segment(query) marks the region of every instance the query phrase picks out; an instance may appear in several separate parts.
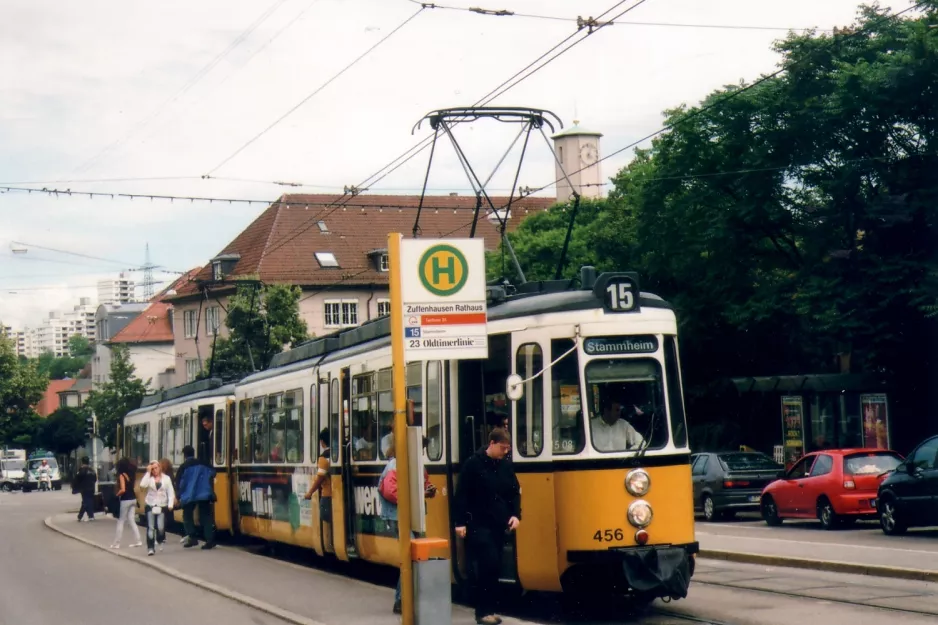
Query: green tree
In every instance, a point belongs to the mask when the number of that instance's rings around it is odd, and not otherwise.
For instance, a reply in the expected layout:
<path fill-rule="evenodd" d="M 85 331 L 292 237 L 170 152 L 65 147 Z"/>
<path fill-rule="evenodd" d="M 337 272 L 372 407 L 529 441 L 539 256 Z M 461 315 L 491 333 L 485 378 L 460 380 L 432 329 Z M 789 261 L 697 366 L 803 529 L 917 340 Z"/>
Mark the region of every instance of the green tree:
<path fill-rule="evenodd" d="M 110 347 L 112 354 L 108 381 L 103 384 L 99 390 L 93 390 L 83 406 L 97 417 L 98 437 L 102 439 L 107 446 L 112 448 L 116 446 L 116 437 L 117 427 L 122 424 L 124 416 L 129 412 L 139 407 L 147 391 L 150 381 L 145 382 L 135 377 L 135 368 L 130 359 L 129 350 L 126 345 L 114 345 Z"/>
<path fill-rule="evenodd" d="M 205 374 L 233 377 L 266 367 L 272 357 L 286 347 L 307 340 L 307 326 L 299 314 L 299 303 L 302 292 L 299 287 L 286 285 L 273 284 L 254 287 L 241 285 L 230 299 L 225 323 L 229 330 L 228 337 L 217 339 L 211 358 L 207 364 Z"/>
<path fill-rule="evenodd" d="M 68 341 L 69 355 L 74 358 L 87 358 L 93 355 L 94 348 L 89 339 L 79 334 L 75 334 L 70 337 Z"/>
<path fill-rule="evenodd" d="M 77 448 L 83 445 L 86 440 L 85 427 L 85 414 L 84 410 L 65 407 L 61 407 L 51 414 L 45 419 L 42 427 L 41 440 L 43 446 L 57 455 L 67 455 Z"/>
<path fill-rule="evenodd" d="M 21 363 L 16 356 L 13 345 L 7 338 L 0 336 L 0 443 L 24 447 L 30 447 L 38 444 L 39 427 L 42 422 L 32 407 L 40 401 L 48 384 L 48 378 L 39 373 L 34 363 Z"/>
<path fill-rule="evenodd" d="M 665 113 L 668 129 L 614 177 L 614 188 L 597 214 L 585 213 L 574 230 L 567 278 L 579 264 L 640 271 L 643 288 L 659 293 L 675 305 L 680 323 L 689 400 L 711 396 L 719 381 L 737 375 L 837 372 L 842 368 L 879 373 L 893 381 L 897 390 L 928 388 L 927 368 L 909 354 L 921 353 L 920 341 L 935 329 L 927 314 L 938 310 L 938 177 L 938 99 L 934 95 L 938 70 L 938 34 L 931 27 L 938 2 L 926 2 L 930 16 L 891 19 L 885 9 L 862 7 L 852 33 L 791 35 L 777 45 L 787 71 L 747 89 L 735 84 L 712 94 L 696 107 L 679 107 Z M 512 237 L 514 247 L 534 278 L 543 278 L 559 254 L 565 222 L 555 206 L 549 213 L 526 220 Z M 721 410 L 713 401 L 697 403 L 696 417 Z"/>
<path fill-rule="evenodd" d="M 38 371 L 42 374 L 47 376 L 51 379 L 62 379 L 75 377 L 90 361 L 90 355 L 57 357 L 51 352 L 42 352 L 36 361 Z M 71 339 L 81 338 L 76 335 Z"/>

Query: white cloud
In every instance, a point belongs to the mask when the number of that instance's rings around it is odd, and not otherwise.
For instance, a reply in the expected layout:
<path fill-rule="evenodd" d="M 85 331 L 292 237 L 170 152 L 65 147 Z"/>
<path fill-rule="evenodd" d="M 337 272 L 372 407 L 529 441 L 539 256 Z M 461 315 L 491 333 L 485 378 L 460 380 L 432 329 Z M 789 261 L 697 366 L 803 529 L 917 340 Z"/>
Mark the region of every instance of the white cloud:
<path fill-rule="evenodd" d="M 0 181 L 185 176 L 191 180 L 48 184 L 71 189 L 274 199 L 284 188 L 198 178 L 412 14 L 418 6 L 405 0 L 272 0 L 266 3 L 221 0 L 114 3 L 109 1 L 9 0 L 0 5 L 0 68 L 5 78 L 0 97 Z M 411 126 L 431 108 L 470 104 L 574 30 L 572 23 L 429 9 L 295 113 L 214 174 L 220 177 L 313 182 L 338 189 L 361 181 L 424 135 L 411 136 Z M 569 125 L 575 113 L 586 126 L 604 132 L 602 151 L 608 153 L 658 128 L 663 109 L 700 100 L 715 88 L 773 70 L 778 59 L 769 46 L 784 32 L 629 25 L 620 23 L 600 31 L 494 103 L 554 109 Z M 264 207 L 26 196 L 0 194 L 0 287 L 86 284 L 89 277 L 64 275 L 81 270 L 108 272 L 121 267 L 88 261 L 94 268 L 26 261 L 6 255 L 10 239 L 142 264 L 144 245 L 149 242 L 155 263 L 182 270 L 203 263 L 253 219 Z M 632 21 L 828 28 L 849 23 L 857 11 L 855 0 L 756 2 L 749 0 L 649 0 L 626 17 Z M 0 318 L 34 322 L 46 310 L 76 301 L 80 288 L 13 296 L 0 289 Z M 462 4 L 548 15 L 598 15 L 614 3 L 610 0 L 495 0 Z M 512 129 L 482 123 L 459 131 L 486 173 L 512 137 Z M 537 187 L 553 179 L 553 164 L 538 138 L 519 183 Z M 421 186 L 427 158 L 420 156 L 377 185 L 402 193 Z M 446 147 L 432 173 L 431 188 L 467 189 L 463 174 Z M 629 160 L 624 153 L 603 165 L 607 177 Z M 510 187 L 509 172 L 493 180 L 492 187 Z M 220 58 L 247 28 L 259 22 L 255 30 Z M 116 141 L 119 145 L 75 173 Z M 62 281 L 44 277 L 62 269 Z M 893 3 L 896 10 L 910 6 L 905 0 Z"/>

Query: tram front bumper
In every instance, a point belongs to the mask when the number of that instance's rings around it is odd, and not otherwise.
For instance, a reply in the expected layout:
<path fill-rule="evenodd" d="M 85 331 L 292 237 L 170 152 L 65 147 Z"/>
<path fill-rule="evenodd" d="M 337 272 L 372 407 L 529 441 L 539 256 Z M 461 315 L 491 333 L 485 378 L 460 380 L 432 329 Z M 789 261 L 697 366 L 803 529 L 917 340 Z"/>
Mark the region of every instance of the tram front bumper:
<path fill-rule="evenodd" d="M 628 587 L 637 594 L 678 599 L 686 597 L 695 562 L 694 558 L 699 549 L 697 542 L 684 545 L 633 547 L 600 551 L 572 551 L 568 553 L 568 560 L 573 564 L 613 564 L 620 570 Z"/>

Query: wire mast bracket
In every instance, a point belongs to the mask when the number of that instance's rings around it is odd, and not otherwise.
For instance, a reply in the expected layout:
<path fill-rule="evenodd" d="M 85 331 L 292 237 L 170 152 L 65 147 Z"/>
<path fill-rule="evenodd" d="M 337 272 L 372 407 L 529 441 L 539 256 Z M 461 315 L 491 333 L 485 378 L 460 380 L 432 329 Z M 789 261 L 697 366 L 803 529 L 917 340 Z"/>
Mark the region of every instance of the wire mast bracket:
<path fill-rule="evenodd" d="M 427 121 L 434 132 L 427 168 L 412 233 L 415 239 L 421 233 L 419 223 L 437 143 L 441 133 L 448 137 L 456 153 L 458 159 L 477 198 L 469 237 L 474 239 L 480 211 L 484 202 L 498 221 L 502 245 L 508 251 L 521 283 L 527 282 L 523 271 L 507 236 L 507 224 L 531 132 L 536 129 L 540 132 L 553 155 L 553 149 L 543 127 L 548 127 L 552 133 L 556 132 L 554 123 L 562 129 L 564 125 L 557 115 L 548 110 L 522 107 L 456 107 L 432 111 L 419 120 L 412 129 L 412 134 L 420 128 L 423 122 Z M 502 156 L 489 176 L 482 182 L 452 131 L 457 124 L 474 122 L 481 119 L 493 119 L 499 122 L 521 124 L 520 131 Z M 486 188 L 522 136 L 524 140 L 515 172 L 508 203 L 500 208 L 495 206 Z"/>

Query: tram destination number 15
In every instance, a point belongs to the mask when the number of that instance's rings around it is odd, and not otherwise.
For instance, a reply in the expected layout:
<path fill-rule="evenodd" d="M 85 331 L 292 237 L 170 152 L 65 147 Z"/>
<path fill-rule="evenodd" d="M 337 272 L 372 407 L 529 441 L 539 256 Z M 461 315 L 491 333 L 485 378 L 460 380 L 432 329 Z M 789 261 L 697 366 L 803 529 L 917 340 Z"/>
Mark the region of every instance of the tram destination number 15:
<path fill-rule="evenodd" d="M 607 305 L 610 310 L 616 312 L 626 312 L 635 309 L 635 300 L 634 285 L 628 280 L 623 282 L 614 282 L 608 285 L 606 292 L 608 295 Z"/>

